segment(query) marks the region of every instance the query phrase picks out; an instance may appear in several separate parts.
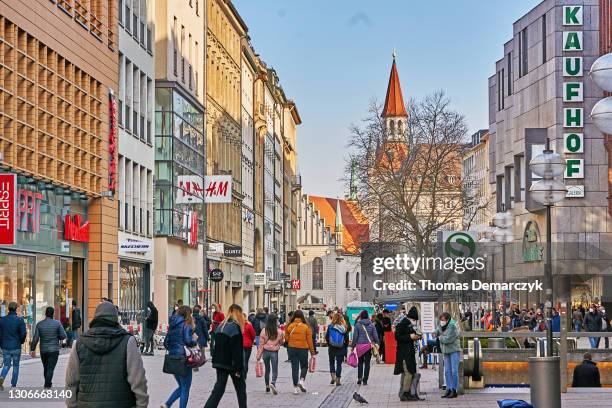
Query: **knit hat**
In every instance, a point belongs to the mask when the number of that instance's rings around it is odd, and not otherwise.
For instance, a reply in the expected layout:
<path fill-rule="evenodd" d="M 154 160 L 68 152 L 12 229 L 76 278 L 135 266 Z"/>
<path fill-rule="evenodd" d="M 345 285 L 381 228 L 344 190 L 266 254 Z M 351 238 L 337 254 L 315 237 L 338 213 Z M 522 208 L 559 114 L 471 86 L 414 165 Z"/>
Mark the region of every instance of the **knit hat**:
<path fill-rule="evenodd" d="M 418 311 L 416 307 L 414 306 L 412 306 L 409 311 L 407 315 L 408 318 L 411 319 L 415 320 L 419 320 Z"/>
<path fill-rule="evenodd" d="M 114 304 L 107 301 L 103 301 L 95 308 L 94 318 L 102 318 L 114 321 L 118 321 L 118 310 Z"/>

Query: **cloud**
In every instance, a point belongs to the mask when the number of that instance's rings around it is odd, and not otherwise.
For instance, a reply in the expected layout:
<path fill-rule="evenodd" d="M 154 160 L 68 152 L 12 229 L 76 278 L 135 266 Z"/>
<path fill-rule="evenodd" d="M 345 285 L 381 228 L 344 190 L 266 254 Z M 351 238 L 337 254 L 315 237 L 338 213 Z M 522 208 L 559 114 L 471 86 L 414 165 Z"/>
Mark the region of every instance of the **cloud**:
<path fill-rule="evenodd" d="M 360 24 L 362 24 L 366 27 L 372 26 L 372 22 L 369 16 L 364 12 L 358 12 L 354 14 L 348 19 L 348 25 L 351 26 L 356 26 Z"/>

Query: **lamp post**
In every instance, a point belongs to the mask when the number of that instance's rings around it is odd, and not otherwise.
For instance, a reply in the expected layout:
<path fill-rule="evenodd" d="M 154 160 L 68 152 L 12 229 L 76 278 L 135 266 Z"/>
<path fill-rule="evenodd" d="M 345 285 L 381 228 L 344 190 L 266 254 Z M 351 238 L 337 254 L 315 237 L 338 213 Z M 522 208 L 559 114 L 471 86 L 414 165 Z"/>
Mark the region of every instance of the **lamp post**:
<path fill-rule="evenodd" d="M 493 218 L 493 224 L 497 227 L 493 233 L 494 240 L 502 246 L 502 281 L 506 283 L 506 249 L 505 251 L 506 244 L 514 242 L 514 235 L 512 229 L 514 222 L 512 214 L 508 211 L 496 213 Z M 502 305 L 503 309 L 502 311 L 504 318 L 507 314 L 506 303 L 507 293 L 502 298 Z M 504 326 L 507 332 L 507 326 L 502 325 L 502 331 L 504 331 Z"/>
<path fill-rule="evenodd" d="M 566 195 L 567 189 L 564 183 L 556 179 L 564 173 L 565 167 L 565 161 L 561 155 L 553 152 L 550 148 L 550 143 L 547 138 L 546 148 L 543 153 L 533 158 L 529 165 L 532 172 L 543 178 L 533 183 L 530 189 L 531 196 L 536 202 L 540 203 L 546 207 L 546 261 L 545 265 L 546 299 L 547 343 L 547 354 L 550 358 L 553 354 L 552 321 L 553 293 L 552 260 L 551 258 L 552 246 L 551 215 L 551 209 L 554 204 L 563 200 Z"/>

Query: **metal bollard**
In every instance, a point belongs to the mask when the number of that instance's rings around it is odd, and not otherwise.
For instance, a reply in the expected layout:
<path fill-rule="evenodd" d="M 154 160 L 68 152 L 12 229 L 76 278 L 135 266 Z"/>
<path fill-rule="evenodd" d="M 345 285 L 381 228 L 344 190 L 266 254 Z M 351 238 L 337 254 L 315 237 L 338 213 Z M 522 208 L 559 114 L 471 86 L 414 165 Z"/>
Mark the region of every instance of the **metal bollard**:
<path fill-rule="evenodd" d="M 560 356 L 553 356 L 551 357 L 529 357 L 529 364 L 531 404 L 536 408 L 561 408 L 560 371 Z"/>

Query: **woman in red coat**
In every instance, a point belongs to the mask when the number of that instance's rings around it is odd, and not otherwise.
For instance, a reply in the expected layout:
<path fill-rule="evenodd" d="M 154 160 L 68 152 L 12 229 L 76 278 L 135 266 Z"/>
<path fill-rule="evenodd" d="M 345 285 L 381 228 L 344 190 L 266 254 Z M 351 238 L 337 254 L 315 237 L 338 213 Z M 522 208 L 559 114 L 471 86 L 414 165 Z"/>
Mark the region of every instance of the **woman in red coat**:
<path fill-rule="evenodd" d="M 215 338 L 215 334 L 216 330 L 224 320 L 225 316 L 221 308 L 221 304 L 214 304 L 211 306 L 212 314 L 212 321 L 210 331 L 211 337 L 210 341 L 211 353 L 214 348 Z"/>
<path fill-rule="evenodd" d="M 248 364 L 250 357 L 253 345 L 256 337 L 256 333 L 252 324 L 248 320 L 246 315 L 244 313 L 245 323 L 243 334 L 244 363 L 244 367 L 245 379 L 248 372 Z"/>

